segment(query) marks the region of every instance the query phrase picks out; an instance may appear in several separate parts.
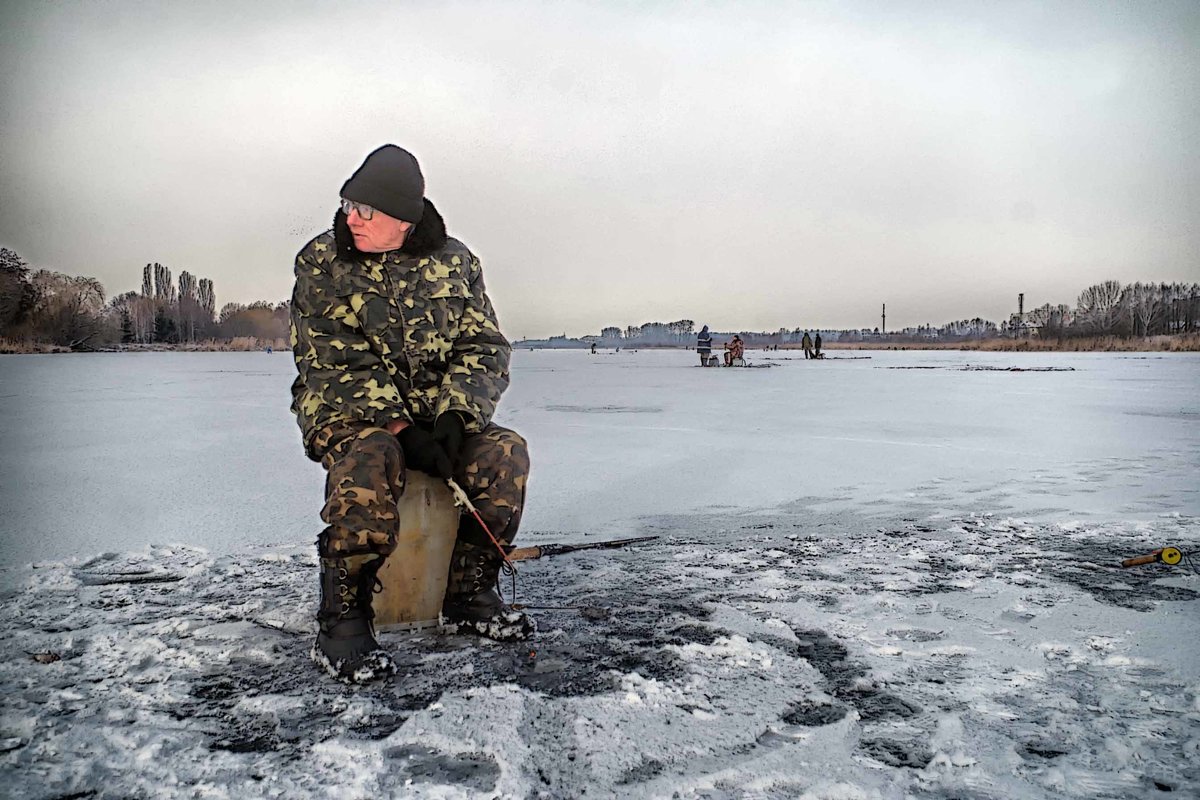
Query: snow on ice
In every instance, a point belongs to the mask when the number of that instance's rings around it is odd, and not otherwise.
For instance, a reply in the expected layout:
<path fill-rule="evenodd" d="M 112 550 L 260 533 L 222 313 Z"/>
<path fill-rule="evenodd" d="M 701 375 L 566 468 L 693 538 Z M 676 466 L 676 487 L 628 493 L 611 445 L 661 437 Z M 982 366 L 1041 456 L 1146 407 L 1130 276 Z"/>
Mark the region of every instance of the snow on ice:
<path fill-rule="evenodd" d="M 306 657 L 315 631 L 316 561 L 311 545 L 320 491 L 273 402 L 286 387 L 288 364 L 265 354 L 155 357 L 131 368 L 126 356 L 42 359 L 48 370 L 71 370 L 82 397 L 107 373 L 96 360 L 118 358 L 120 405 L 98 396 L 94 414 L 114 421 L 108 434 L 85 439 L 87 470 L 70 433 L 48 433 L 54 398 L 35 404 L 31 360 L 0 360 L 0 373 L 27 394 L 23 405 L 4 397 L 5 437 L 39 452 L 25 478 L 9 471 L 2 518 L 30 522 L 47 543 L 14 526 L 0 630 L 0 783 L 11 798 L 252 797 L 1108 798 L 1200 795 L 1200 577 L 1162 564 L 1122 570 L 1117 562 L 1167 544 L 1200 553 L 1196 359 L 1133 362 L 1137 383 L 1119 358 L 903 353 L 844 363 L 805 364 L 770 354 L 777 370 L 690 370 L 680 353 L 523 353 L 503 418 L 532 439 L 535 461 L 524 544 L 594 540 L 610 534 L 659 536 L 629 549 L 575 553 L 523 564 L 519 596 L 539 619 L 535 640 L 502 644 L 435 632 L 381 637 L 401 663 L 400 677 L 358 689 L 329 681 Z M 161 487 L 131 513 L 163 505 L 214 506 L 191 522 L 175 509 L 152 513 L 170 532 L 117 531 L 119 501 L 151 486 L 169 426 L 164 373 L 174 378 L 192 413 L 189 469 L 195 480 Z M 1074 371 L 882 370 L 902 365 L 1073 367 Z M 63 476 L 83 477 L 39 523 L 33 507 Z M 241 451 L 248 441 L 272 455 L 268 472 Z M 114 449 L 128 464 L 124 473 L 104 461 Z M 139 417 L 149 429 L 126 442 Z"/>

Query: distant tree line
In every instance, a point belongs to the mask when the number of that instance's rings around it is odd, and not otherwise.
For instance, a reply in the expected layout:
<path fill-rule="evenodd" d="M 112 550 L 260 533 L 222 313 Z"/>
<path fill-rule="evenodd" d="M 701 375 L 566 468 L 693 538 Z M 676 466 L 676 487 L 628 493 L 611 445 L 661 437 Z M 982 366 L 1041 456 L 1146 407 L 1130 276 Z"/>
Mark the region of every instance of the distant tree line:
<path fill-rule="evenodd" d="M 1133 283 L 1124 285 L 1112 279 L 1089 287 L 1079 294 L 1074 308 L 1064 304 L 1046 304 L 1021 314 L 1015 313 L 997 327 L 988 321 L 986 331 L 974 325 L 980 320 L 965 321 L 938 329 L 939 338 L 986 338 L 990 336 L 1035 336 L 1058 339 L 1099 336 L 1132 338 L 1200 332 L 1200 283 Z"/>
<path fill-rule="evenodd" d="M 175 283 L 170 269 L 159 263 L 148 264 L 143 268 L 141 292 L 130 291 L 107 300 L 104 288 L 95 278 L 71 276 L 43 269 L 33 270 L 15 251 L 0 247 L 0 339 L 51 344 L 71 348 L 92 348 L 117 344 L 195 344 L 208 341 L 219 342 L 247 337 L 270 342 L 289 337 L 289 304 L 260 301 L 247 305 L 228 303 L 216 314 L 216 296 L 213 281 L 183 271 Z"/>
<path fill-rule="evenodd" d="M 0 247 L 0 339 L 51 344 L 71 348 L 103 347 L 119 343 L 185 345 L 246 339 L 278 343 L 289 336 L 289 303 L 260 301 L 249 304 L 227 303 L 217 313 L 214 283 L 185 271 L 173 282 L 171 270 L 158 262 L 144 266 L 140 293 L 131 291 L 106 301 L 105 289 L 96 279 L 31 268 L 15 251 Z M 1046 304 L 999 323 L 977 318 L 882 332 L 878 329 L 820 330 L 826 341 L 861 341 L 874 339 L 963 341 L 1001 336 L 1055 338 L 1095 336 L 1142 337 L 1200 332 L 1200 283 L 1122 283 L 1110 280 L 1088 287 L 1079 296 L 1075 306 Z M 637 326 L 603 328 L 599 335 L 573 339 L 562 336 L 546 340 L 550 346 L 587 346 L 589 342 L 618 347 L 694 346 L 696 331 L 694 320 L 684 319 L 666 323 L 650 322 Z M 770 332 L 738 331 L 749 346 L 799 343 L 805 330 L 798 327 Z M 718 342 L 734 334 L 713 331 Z"/>
<path fill-rule="evenodd" d="M 607 343 L 622 342 L 627 346 L 658 346 L 692 344 L 695 336 L 695 322 L 687 319 L 669 323 L 651 322 L 638 326 L 629 326 L 623 331 L 618 327 L 612 326 L 601 329 L 600 338 Z"/>
<path fill-rule="evenodd" d="M 1116 281 L 1106 281 L 1085 289 L 1080 295 L 1075 309 L 1047 304 L 1029 314 L 1034 323 L 1043 326 L 1042 335 L 1112 335 L 1124 337 L 1140 337 L 1200 331 L 1200 283 L 1135 283 L 1123 285 Z"/>
<path fill-rule="evenodd" d="M 1108 336 L 1127 338 L 1200 332 L 1200 283 L 1135 283 L 1123 285 L 1117 281 L 1106 281 L 1086 288 L 1079 296 L 1075 306 L 1046 304 L 998 323 L 980 317 L 952 321 L 939 326 L 929 324 L 897 330 L 881 331 L 879 327 L 857 329 L 821 330 L 810 328 L 806 332 L 821 333 L 826 341 L 857 342 L 885 339 L 895 341 L 937 340 L 954 342 L 999 337 L 1039 336 L 1043 338 L 1062 338 Z M 543 341 L 548 346 L 587 346 L 590 342 L 609 347 L 641 347 L 695 345 L 695 323 L 689 319 L 671 323 L 650 322 L 637 326 L 603 328 L 599 335 L 570 339 L 564 335 Z M 807 329 L 798 327 L 793 329 L 781 328 L 777 331 L 736 331 L 749 347 L 799 343 Z M 718 344 L 735 333 L 712 331 Z"/>

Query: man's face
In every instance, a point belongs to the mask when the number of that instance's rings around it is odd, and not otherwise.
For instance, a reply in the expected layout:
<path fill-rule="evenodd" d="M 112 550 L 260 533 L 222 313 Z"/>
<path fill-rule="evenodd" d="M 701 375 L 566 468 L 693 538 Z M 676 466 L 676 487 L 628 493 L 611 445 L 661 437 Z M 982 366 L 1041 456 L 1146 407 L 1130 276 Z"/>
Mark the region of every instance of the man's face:
<path fill-rule="evenodd" d="M 370 209 L 370 219 L 364 219 L 357 204 L 353 204 L 347 214 L 347 223 L 353 236 L 355 247 L 362 252 L 381 253 L 399 249 L 402 245 L 408 232 L 413 227 L 411 223 L 394 218 L 376 209 Z"/>

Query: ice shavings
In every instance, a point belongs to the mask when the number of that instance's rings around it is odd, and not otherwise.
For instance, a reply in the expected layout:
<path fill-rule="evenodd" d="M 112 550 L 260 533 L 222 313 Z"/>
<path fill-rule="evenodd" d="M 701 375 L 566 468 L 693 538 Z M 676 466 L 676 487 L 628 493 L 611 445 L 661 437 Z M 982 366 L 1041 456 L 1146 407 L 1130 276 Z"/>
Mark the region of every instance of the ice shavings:
<path fill-rule="evenodd" d="M 728 795 L 789 796 L 990 796 L 1091 798 L 1093 791 L 1128 794 L 1157 780 L 1184 794 L 1200 787 L 1188 746 L 1200 733 L 1195 650 L 1197 584 L 1150 570 L 1115 576 L 1110 557 L 1170 531 L 1174 541 L 1200 543 L 1200 525 L 1165 519 L 1146 525 L 1094 524 L 1070 537 L 1055 525 L 964 515 L 936 522 L 789 511 L 740 521 L 736 514 L 653 519 L 661 543 L 634 552 L 531 562 L 523 568 L 524 590 L 544 604 L 537 638 L 507 643 L 434 632 L 381 638 L 401 667 L 394 680 L 351 688 L 329 680 L 305 658 L 315 633 L 316 588 L 312 563 L 282 549 L 213 558 L 177 549 L 157 554 L 163 569 L 186 575 L 180 582 L 84 586 L 72 580 L 72 564 L 38 568 L 27 586 L 3 599 L 0 674 L 9 690 L 0 717 L 0 766 L 15 798 L 109 790 L 121 795 L 202 793 L 218 797 L 320 797 L 343 785 L 362 795 L 436 797 L 578 796 L 581 789 L 625 797 Z M 26 653 L 57 652 L 61 660 L 41 665 Z M 604 615 L 583 615 L 580 607 L 607 609 Z"/>

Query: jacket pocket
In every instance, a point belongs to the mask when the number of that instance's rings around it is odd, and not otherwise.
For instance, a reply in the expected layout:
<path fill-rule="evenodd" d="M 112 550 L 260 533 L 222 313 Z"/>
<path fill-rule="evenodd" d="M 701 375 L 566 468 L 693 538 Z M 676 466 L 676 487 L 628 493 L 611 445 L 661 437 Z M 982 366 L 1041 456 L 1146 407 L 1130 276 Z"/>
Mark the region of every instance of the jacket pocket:
<path fill-rule="evenodd" d="M 443 338 L 450 340 L 455 338 L 459 330 L 469 294 L 469 289 L 465 280 L 448 278 L 437 281 L 428 295 L 428 307 L 426 316 L 431 327 Z"/>
<path fill-rule="evenodd" d="M 350 294 L 346 299 L 358 319 L 363 333 L 369 338 L 386 338 L 388 331 L 393 328 L 399 329 L 399 314 L 389 297 L 377 291 L 358 291 Z"/>

